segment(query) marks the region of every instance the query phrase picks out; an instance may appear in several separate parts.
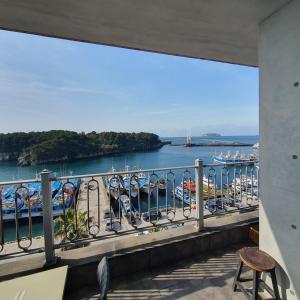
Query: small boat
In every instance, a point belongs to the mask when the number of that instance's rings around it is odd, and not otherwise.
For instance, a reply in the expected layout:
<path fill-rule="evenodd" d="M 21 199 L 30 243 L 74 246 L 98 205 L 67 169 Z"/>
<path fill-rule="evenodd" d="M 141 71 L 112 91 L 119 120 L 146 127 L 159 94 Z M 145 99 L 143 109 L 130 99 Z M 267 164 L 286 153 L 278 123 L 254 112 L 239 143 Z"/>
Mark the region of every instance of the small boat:
<path fill-rule="evenodd" d="M 40 194 L 41 190 L 41 183 L 27 183 L 22 188 L 18 188 L 15 186 L 9 186 L 3 190 L 1 194 L 2 202 L 2 206 L 3 220 L 13 220 L 15 217 L 15 211 L 17 206 L 18 218 L 27 218 L 30 209 L 31 217 L 37 217 L 42 216 L 42 202 Z M 77 193 L 79 186 L 78 179 L 74 179 L 69 181 L 69 186 L 64 185 L 64 193 L 62 190 L 62 186 L 64 182 L 60 181 L 54 181 L 51 186 L 52 198 L 53 215 L 55 216 L 63 214 L 63 202 L 65 205 L 65 209 L 69 209 L 73 202 L 73 198 L 76 201 L 75 197 Z"/>
<path fill-rule="evenodd" d="M 158 188 L 160 193 L 165 193 L 166 191 L 167 186 L 167 182 L 165 178 L 161 177 L 158 182 Z"/>
<path fill-rule="evenodd" d="M 128 196 L 129 194 L 131 198 L 135 198 L 138 196 L 139 190 L 139 183 L 137 179 L 137 175 L 133 173 L 127 173 L 122 176 L 122 179 L 124 187 L 127 193 Z M 126 166 L 125 169 L 126 172 L 130 171 L 129 170 L 129 166 Z"/>
<path fill-rule="evenodd" d="M 255 154 L 245 155 L 243 155 L 238 152 L 236 152 L 236 154 L 232 156 L 230 153 L 226 154 L 220 153 L 220 155 L 217 155 L 213 156 L 213 161 L 217 163 L 224 164 L 237 163 L 235 164 L 242 163 L 250 163 L 256 161 L 257 159 Z"/>
<path fill-rule="evenodd" d="M 192 192 L 193 194 L 196 190 L 196 184 L 195 182 L 190 180 L 186 180 L 185 182 L 184 180 L 184 188 Z"/>
<path fill-rule="evenodd" d="M 192 194 L 191 195 L 191 200 L 190 197 L 190 192 L 186 189 L 183 188 L 182 185 L 180 185 L 175 188 L 175 197 L 180 200 L 183 201 L 184 201 L 185 204 L 190 205 L 191 205 L 191 208 L 195 209 L 196 207 L 196 201 Z"/>
<path fill-rule="evenodd" d="M 243 175 L 240 177 L 234 178 L 236 179 L 232 181 L 231 186 L 234 190 L 234 188 L 239 191 L 251 190 L 252 188 L 255 194 L 258 190 L 258 180 L 255 178 L 248 177 L 244 175 Z"/>
<path fill-rule="evenodd" d="M 139 184 L 137 180 L 129 175 L 126 175 L 123 177 L 124 187 L 126 189 L 128 196 L 129 194 L 132 198 L 136 198 L 138 196 L 139 188 Z"/>
<path fill-rule="evenodd" d="M 138 175 L 138 179 L 140 187 L 141 192 L 151 195 L 155 186 L 152 182 L 151 183 L 148 177 L 143 173 L 141 171 Z"/>
<path fill-rule="evenodd" d="M 203 176 L 203 185 L 207 186 L 212 187 L 214 186 L 214 182 L 213 178 L 209 177 L 209 180 L 204 174 Z"/>
<path fill-rule="evenodd" d="M 252 148 L 255 149 L 259 149 L 259 143 L 255 143 Z"/>
<path fill-rule="evenodd" d="M 126 195 L 121 195 L 120 198 L 121 207 L 123 212 L 125 216 L 130 215 L 131 211 L 131 206 L 129 197 Z"/>
<path fill-rule="evenodd" d="M 160 210 L 155 209 L 151 209 L 149 214 L 149 211 L 143 213 L 142 217 L 145 222 L 158 221 L 160 218 L 161 220 L 162 215 L 160 211 Z"/>
<path fill-rule="evenodd" d="M 127 219 L 128 221 L 134 225 L 138 225 L 141 224 L 140 214 L 139 213 L 132 204 L 128 196 L 126 195 L 121 195 L 120 197 L 120 201 L 123 214 Z"/>
<path fill-rule="evenodd" d="M 119 175 L 112 175 L 108 177 L 107 183 L 109 195 L 116 200 L 117 200 L 122 192 L 123 183 L 122 181 L 122 177 Z M 116 171 L 117 170 L 112 167 L 112 168 L 110 171 L 111 173 L 115 173 Z"/>

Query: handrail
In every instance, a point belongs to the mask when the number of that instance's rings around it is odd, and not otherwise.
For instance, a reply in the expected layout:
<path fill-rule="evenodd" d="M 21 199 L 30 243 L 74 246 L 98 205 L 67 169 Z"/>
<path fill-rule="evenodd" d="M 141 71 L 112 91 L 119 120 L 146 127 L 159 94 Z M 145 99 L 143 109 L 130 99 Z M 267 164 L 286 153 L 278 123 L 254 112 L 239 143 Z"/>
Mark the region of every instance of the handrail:
<path fill-rule="evenodd" d="M 55 249 L 63 247 L 68 244 L 83 240 L 88 241 L 101 239 L 109 235 L 116 236 L 153 228 L 161 228 L 187 222 L 195 221 L 197 230 L 201 230 L 204 226 L 204 220 L 213 216 L 226 214 L 257 206 L 258 202 L 259 171 L 255 165 L 259 160 L 240 162 L 231 162 L 226 164 L 214 163 L 203 164 L 201 160 L 196 160 L 194 165 L 130 170 L 54 177 L 52 172 L 45 170 L 38 175 L 35 179 L 6 181 L 0 182 L 0 255 L 6 255 L 4 238 L 6 223 L 8 219 L 16 223 L 16 238 L 18 248 L 26 252 L 38 249 L 32 242 L 32 217 L 43 216 L 44 249 L 47 263 L 52 264 L 55 260 Z M 5 186 L 12 185 L 15 190 L 7 202 L 4 197 Z M 54 240 L 53 220 L 60 228 L 61 241 Z M 38 193 L 31 194 L 29 183 L 41 183 Z M 83 215 L 87 216 L 85 225 L 87 229 L 84 237 L 80 236 Z M 19 225 L 28 223 L 28 236 L 22 236 L 23 230 Z M 53 193 L 52 189 L 54 181 L 60 181 L 61 187 Z M 22 217 L 26 222 L 18 222 Z M 79 179 L 76 183 L 71 179 Z M 84 184 L 81 179 L 85 179 Z"/>
<path fill-rule="evenodd" d="M 195 168 L 195 165 L 188 165 L 186 166 L 172 167 L 168 167 L 148 169 L 140 169 L 124 171 L 110 172 L 85 174 L 64 176 L 51 177 L 52 182 L 53 181 L 58 180 L 77 179 L 89 177 L 94 177 L 107 176 L 127 174 L 134 174 L 138 172 L 146 172 L 144 173 L 153 172 L 165 171 L 176 170 L 182 170 Z M 208 167 L 215 167 L 230 166 L 251 165 L 260 162 L 257 160 L 253 161 L 247 162 L 235 162 L 223 164 L 219 163 L 203 164 L 203 168 Z M 37 183 L 41 182 L 41 178 L 36 178 L 34 179 L 20 180 L 4 181 L 0 182 L 0 185 L 10 185 L 32 183 Z"/>
<path fill-rule="evenodd" d="M 140 169 L 124 171 L 112 172 L 101 173 L 87 174 L 78 175 L 66 176 L 61 176 L 53 178 L 51 179 L 54 180 L 60 180 L 73 179 L 77 179 L 89 177 L 111 176 L 115 175 L 130 174 L 135 174 L 140 172 L 144 173 L 155 172 L 163 171 L 178 170 L 182 170 L 194 168 L 196 167 L 193 165 L 187 165 L 189 166 L 171 167 L 160 168 L 146 169 Z M 0 184 L 1 186 L 1 181 Z"/>

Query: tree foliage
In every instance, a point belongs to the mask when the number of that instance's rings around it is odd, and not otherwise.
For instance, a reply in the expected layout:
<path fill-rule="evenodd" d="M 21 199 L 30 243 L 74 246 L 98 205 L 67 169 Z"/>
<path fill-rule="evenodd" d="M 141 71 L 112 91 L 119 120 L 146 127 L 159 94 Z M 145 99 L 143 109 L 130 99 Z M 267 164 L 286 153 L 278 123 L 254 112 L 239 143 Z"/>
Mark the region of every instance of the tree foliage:
<path fill-rule="evenodd" d="M 50 131 L 38 132 L 30 132 L 28 133 L 20 132 L 4 134 L 0 134 L 0 153 L 5 153 L 9 160 L 18 160 L 19 164 L 24 165 L 64 161 L 69 161 L 81 158 L 94 157 L 103 155 L 130 151 L 147 150 L 159 147 L 162 143 L 157 135 L 143 132 L 137 133 L 111 132 L 105 132 L 97 133 L 94 131 L 86 134 L 83 132 L 79 133 L 71 131 L 55 130 Z"/>

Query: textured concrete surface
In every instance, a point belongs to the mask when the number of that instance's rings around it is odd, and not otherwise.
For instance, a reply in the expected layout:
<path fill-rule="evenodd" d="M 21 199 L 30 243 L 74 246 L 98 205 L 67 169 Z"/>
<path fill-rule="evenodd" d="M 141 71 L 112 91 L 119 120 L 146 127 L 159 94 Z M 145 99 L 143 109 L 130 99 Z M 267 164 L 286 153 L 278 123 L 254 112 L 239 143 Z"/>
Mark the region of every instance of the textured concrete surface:
<path fill-rule="evenodd" d="M 141 271 L 144 267 L 151 268 L 160 264 L 164 261 L 170 263 L 189 256 L 204 252 L 210 249 L 223 248 L 229 245 L 238 243 L 247 238 L 249 225 L 258 222 L 258 210 L 242 214 L 236 213 L 219 218 L 210 218 L 205 221 L 205 231 L 199 233 L 195 229 L 194 224 L 186 225 L 182 227 L 142 236 L 119 236 L 115 238 L 99 240 L 86 247 L 62 252 L 57 250 L 56 253 L 61 259 L 59 265 L 69 265 L 70 268 L 69 273 L 72 280 L 68 280 L 69 283 L 78 286 L 83 285 L 91 280 L 95 280 L 94 276 L 89 276 L 96 269 L 97 263 L 104 255 L 113 258 L 112 267 L 112 273 L 117 276 L 123 274 L 128 273 L 128 264 L 131 272 Z M 41 253 L 11 258 L 3 258 L 0 262 L 0 281 L 16 277 L 41 271 L 44 263 L 43 254 Z M 131 260 L 138 263 L 130 264 Z"/>
<path fill-rule="evenodd" d="M 206 300 L 210 299 L 221 300 L 244 300 L 245 296 L 240 291 L 232 292 L 232 285 L 238 260 L 236 252 L 241 246 L 233 248 L 227 250 L 215 251 L 209 254 L 199 256 L 192 259 L 183 260 L 171 266 L 158 268 L 151 272 L 139 274 L 125 278 L 114 279 L 111 284 L 111 289 L 108 295 L 108 299 L 191 299 Z M 67 300 L 98 299 L 97 286 L 89 286 L 65 298 Z M 243 276 L 251 277 L 251 273 L 245 269 Z M 251 287 L 248 284 L 247 288 Z"/>
<path fill-rule="evenodd" d="M 261 25 L 260 60 L 260 145 L 263 145 L 260 149 L 260 183 L 260 197 L 261 201 L 260 214 L 260 244 L 261 248 L 275 258 L 282 268 L 278 274 L 282 291 L 285 299 L 300 299 L 300 261 L 299 257 L 300 241 L 300 203 L 299 199 L 300 191 L 299 179 L 300 175 L 300 130 L 300 101 L 300 54 L 300 1 L 291 1 L 291 3 L 278 12 Z"/>
<path fill-rule="evenodd" d="M 25 0 L 0 0 L 0 28 L 68 39 L 158 52 L 248 65 L 258 66 L 257 49 L 260 23 L 289 1 L 285 0 L 216 0 L 212 1 L 202 0 L 160 0 L 156 1 L 142 0 L 91 0 L 87 1 L 77 0 Z"/>

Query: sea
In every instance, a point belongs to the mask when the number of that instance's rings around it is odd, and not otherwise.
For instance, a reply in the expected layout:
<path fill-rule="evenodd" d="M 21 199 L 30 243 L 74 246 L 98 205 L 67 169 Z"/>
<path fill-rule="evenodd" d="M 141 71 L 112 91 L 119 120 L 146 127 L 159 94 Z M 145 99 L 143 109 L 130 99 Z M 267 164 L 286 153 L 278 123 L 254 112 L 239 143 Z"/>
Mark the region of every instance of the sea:
<path fill-rule="evenodd" d="M 99 158 L 81 160 L 65 163 L 40 165 L 36 166 L 19 167 L 13 162 L 0 162 L 0 181 L 18 180 L 25 179 L 34 179 L 38 173 L 45 169 L 52 171 L 58 176 L 77 175 L 100 173 L 109 172 L 113 167 L 118 170 L 122 170 L 127 166 L 132 169 L 148 169 L 179 166 L 192 165 L 196 159 L 201 159 L 206 163 L 212 163 L 212 158 L 215 154 L 231 152 L 233 154 L 237 151 L 247 154 L 252 153 L 252 147 L 193 147 L 175 146 L 186 143 L 186 137 L 163 137 L 162 140 L 167 141 L 171 141 L 173 145 L 166 145 L 159 149 L 148 151 L 132 152 L 112 155 Z M 234 142 L 247 143 L 254 144 L 258 142 L 259 136 L 221 136 L 212 138 L 196 137 L 192 137 L 192 143 Z"/>
<path fill-rule="evenodd" d="M 186 143 L 186 137 L 164 137 L 160 140 L 167 141 L 171 141 L 173 145 L 165 145 L 159 149 L 148 151 L 132 152 L 112 155 L 99 158 L 81 160 L 65 163 L 20 167 L 13 162 L 0 162 L 0 183 L 3 181 L 33 179 L 44 169 L 51 171 L 57 176 L 76 175 L 92 174 L 109 172 L 113 167 L 117 170 L 124 170 L 127 165 L 131 169 L 144 169 L 167 168 L 194 165 L 196 159 L 201 159 L 205 163 L 213 163 L 212 157 L 221 152 L 225 153 L 230 152 L 233 154 L 238 151 L 245 154 L 249 154 L 253 152 L 252 147 L 185 147 L 181 145 Z M 260 136 L 222 136 L 218 137 L 193 137 L 191 142 L 196 144 L 205 143 L 228 142 L 236 142 L 254 144 L 258 142 Z M 15 240 L 15 226 L 14 222 L 5 223 L 4 230 L 5 241 L 10 241 Z M 32 229 L 33 236 L 38 236 L 42 235 L 42 220 L 39 218 L 33 220 Z M 26 234 L 29 225 L 23 220 L 20 225 L 21 236 Z M 142 210 L 147 210 L 147 200 L 142 205 Z M 165 202 L 165 196 L 160 200 Z M 157 202 L 154 198 L 153 202 Z"/>

